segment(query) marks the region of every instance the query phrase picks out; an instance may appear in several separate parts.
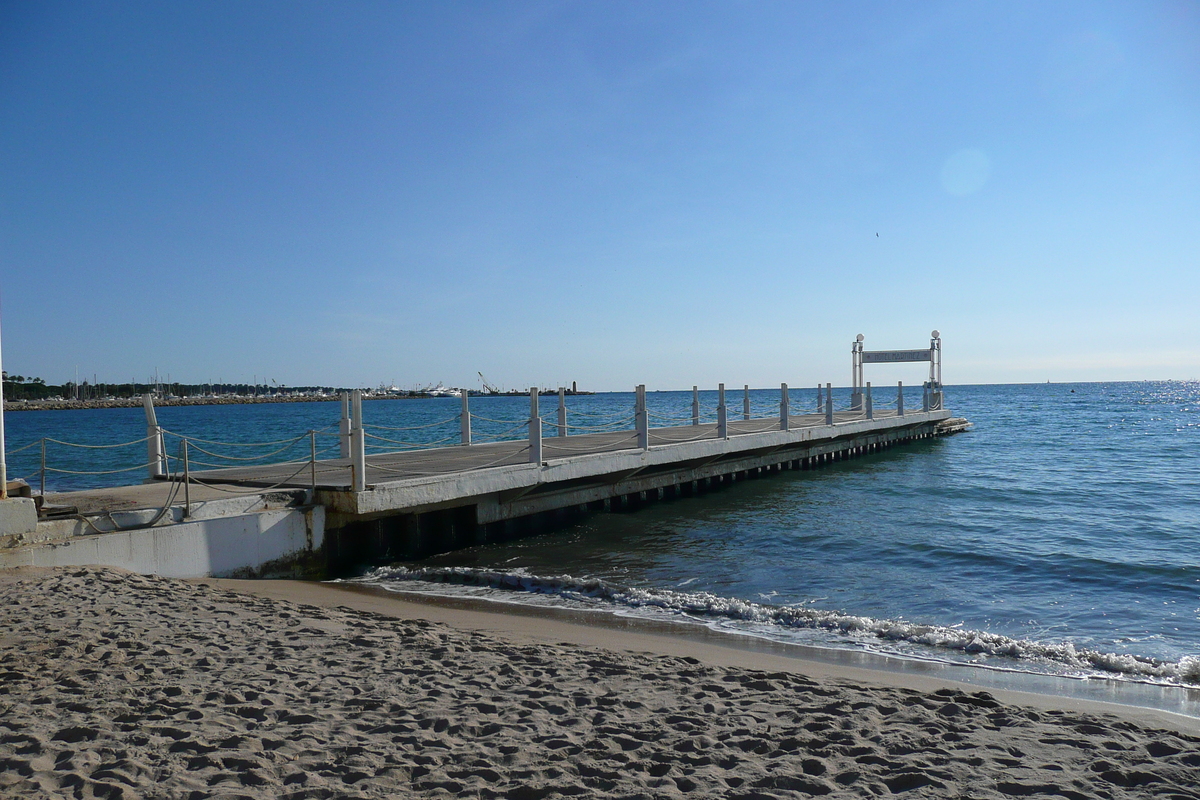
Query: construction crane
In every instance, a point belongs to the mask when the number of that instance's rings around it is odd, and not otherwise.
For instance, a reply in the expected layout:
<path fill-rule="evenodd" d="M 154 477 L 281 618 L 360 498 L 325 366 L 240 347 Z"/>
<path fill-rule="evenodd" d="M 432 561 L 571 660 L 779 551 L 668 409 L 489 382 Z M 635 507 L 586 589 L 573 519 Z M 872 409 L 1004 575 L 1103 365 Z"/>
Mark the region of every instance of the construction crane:
<path fill-rule="evenodd" d="M 481 372 L 477 372 L 481 380 L 481 382 L 485 392 L 495 395 L 501 394 L 500 389 L 490 384 L 486 379 Z"/>

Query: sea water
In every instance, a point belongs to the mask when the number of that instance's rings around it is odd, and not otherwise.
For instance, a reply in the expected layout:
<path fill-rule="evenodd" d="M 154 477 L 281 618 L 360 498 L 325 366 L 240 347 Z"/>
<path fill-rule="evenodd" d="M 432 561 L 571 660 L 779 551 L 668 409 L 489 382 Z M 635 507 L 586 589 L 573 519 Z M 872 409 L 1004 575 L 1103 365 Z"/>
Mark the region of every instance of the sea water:
<path fill-rule="evenodd" d="M 388 587 L 523 603 L 550 604 L 701 624 L 779 641 L 1052 674 L 1193 685 L 1200 682 L 1200 386 L 1189 382 L 949 386 L 946 407 L 974 423 L 966 434 L 911 443 L 813 471 L 793 471 L 623 513 L 596 514 L 554 533 L 369 570 L 359 580 Z M 336 421 L 336 403 L 160 409 L 161 424 L 195 436 L 259 442 Z M 48 435 L 145 435 L 141 410 L 9 414 L 10 449 Z M 367 423 L 402 428 L 453 419 L 458 399 L 366 403 Z M 578 424 L 620 423 L 633 404 L 631 393 L 568 398 Z M 472 398 L 472 410 L 500 424 L 528 413 L 528 398 Z M 653 425 L 689 417 L 691 392 L 649 394 Z M 754 414 L 777 413 L 778 390 L 753 392 Z M 62 475 L 62 486 L 113 479 Z M 815 405 L 815 398 L 793 390 L 793 406 Z M 427 442 L 447 433 L 434 426 L 421 434 Z M 706 415 L 714 404 L 711 393 L 701 399 Z M 740 392 L 729 404 L 740 412 Z"/>

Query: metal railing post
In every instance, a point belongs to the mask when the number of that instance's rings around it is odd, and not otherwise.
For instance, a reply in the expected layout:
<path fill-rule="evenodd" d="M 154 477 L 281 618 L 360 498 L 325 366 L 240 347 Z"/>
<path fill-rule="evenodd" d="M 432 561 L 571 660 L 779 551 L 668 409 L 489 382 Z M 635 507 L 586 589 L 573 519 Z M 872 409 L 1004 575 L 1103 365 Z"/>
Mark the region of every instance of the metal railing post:
<path fill-rule="evenodd" d="M 45 497 L 46 489 L 46 439 L 44 436 L 41 440 L 41 454 L 40 477 L 40 493 L 43 498 Z"/>
<path fill-rule="evenodd" d="M 826 386 L 825 409 L 826 423 L 828 425 L 834 425 L 834 419 L 832 389 L 831 383 L 827 383 Z"/>
<path fill-rule="evenodd" d="M 542 460 L 542 440 L 541 421 L 538 408 L 538 387 L 531 387 L 530 392 L 529 445 L 529 462 L 540 464 Z"/>
<path fill-rule="evenodd" d="M 898 381 L 897 406 L 897 416 L 904 417 L 904 410 L 903 387 L 902 381 Z"/>
<path fill-rule="evenodd" d="M 463 388 L 461 399 L 460 426 L 461 445 L 468 446 L 472 444 L 471 425 L 471 419 L 469 407 L 468 391 Z"/>
<path fill-rule="evenodd" d="M 866 382 L 865 387 L 865 403 L 866 419 L 873 419 L 873 404 L 872 397 L 871 382 Z"/>
<path fill-rule="evenodd" d="M 185 502 L 183 518 L 186 519 L 190 517 L 190 470 L 188 440 L 185 438 L 181 440 L 183 467 L 184 486 Z"/>
<path fill-rule="evenodd" d="M 725 386 L 722 382 L 718 388 L 717 425 L 717 434 L 718 438 L 727 440 L 729 437 L 728 429 L 727 410 L 725 402 Z"/>
<path fill-rule="evenodd" d="M 565 394 L 565 387 L 559 387 L 558 393 L 557 434 L 560 437 L 567 437 L 567 432 Z"/>
<path fill-rule="evenodd" d="M 789 411 L 790 413 L 790 405 L 788 391 L 788 387 L 786 383 L 781 383 L 780 414 L 780 430 L 785 431 L 789 430 L 790 424 Z"/>
<path fill-rule="evenodd" d="M 147 431 L 148 469 L 148 479 L 153 480 L 162 477 L 163 473 L 162 464 L 163 460 L 162 441 L 161 431 L 157 423 L 155 410 L 151 393 L 143 394 L 143 404 L 146 416 Z"/>
<path fill-rule="evenodd" d="M 694 385 L 692 395 L 692 425 L 697 427 L 700 423 L 700 407 L 698 391 L 698 386 Z"/>
<path fill-rule="evenodd" d="M 341 417 L 339 421 L 339 449 L 341 458 L 350 458 L 351 454 L 351 434 L 352 426 L 351 415 L 350 394 L 347 392 L 341 392 Z"/>
<path fill-rule="evenodd" d="M 922 411 L 926 413 L 930 411 L 930 391 L 928 382 L 923 384 L 922 405 Z"/>
<path fill-rule="evenodd" d="M 816 413 L 821 414 L 823 411 L 823 391 L 821 386 L 818 382 L 816 393 L 817 402 L 816 403 Z"/>
<path fill-rule="evenodd" d="M 645 450 L 649 448 L 648 433 L 648 417 L 645 394 L 645 385 L 638 385 L 635 390 L 635 422 L 638 445 L 639 448 Z"/>
<path fill-rule="evenodd" d="M 748 422 L 751 418 L 751 412 L 750 393 L 748 384 L 744 386 L 743 413 L 743 420 Z"/>
<path fill-rule="evenodd" d="M 352 470 L 352 490 L 358 492 L 366 491 L 365 430 L 363 420 L 361 390 L 355 389 L 352 394 L 351 405 L 351 448 Z"/>

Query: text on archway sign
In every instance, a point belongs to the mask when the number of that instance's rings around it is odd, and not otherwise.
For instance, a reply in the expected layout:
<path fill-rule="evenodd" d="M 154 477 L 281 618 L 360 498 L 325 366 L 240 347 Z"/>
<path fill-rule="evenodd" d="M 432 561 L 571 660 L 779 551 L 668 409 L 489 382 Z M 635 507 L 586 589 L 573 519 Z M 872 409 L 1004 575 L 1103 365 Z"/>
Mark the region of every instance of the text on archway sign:
<path fill-rule="evenodd" d="M 874 351 L 865 351 L 861 353 L 863 363 L 886 363 L 931 361 L 931 349 L 926 349 L 916 350 Z"/>

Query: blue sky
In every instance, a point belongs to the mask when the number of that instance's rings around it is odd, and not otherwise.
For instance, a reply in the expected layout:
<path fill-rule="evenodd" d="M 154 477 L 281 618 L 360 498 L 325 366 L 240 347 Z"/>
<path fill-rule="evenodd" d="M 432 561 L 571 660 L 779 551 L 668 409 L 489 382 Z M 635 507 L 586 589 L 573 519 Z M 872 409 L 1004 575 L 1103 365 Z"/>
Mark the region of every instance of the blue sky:
<path fill-rule="evenodd" d="M 861 331 L 869 348 L 921 347 L 934 327 L 943 331 L 947 383 L 1200 378 L 1200 3 L 555 2 L 551 3 L 0 3 L 0 289 L 5 369 L 57 381 L 97 374 L 102 381 L 144 380 L 156 370 L 183 381 L 272 379 L 284 384 L 479 384 L 476 371 L 509 388 L 570 383 L 599 388 L 849 383 L 849 342 Z M 868 379 L 920 381 L 921 367 L 876 367 Z"/>

